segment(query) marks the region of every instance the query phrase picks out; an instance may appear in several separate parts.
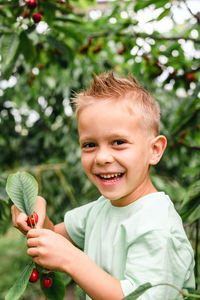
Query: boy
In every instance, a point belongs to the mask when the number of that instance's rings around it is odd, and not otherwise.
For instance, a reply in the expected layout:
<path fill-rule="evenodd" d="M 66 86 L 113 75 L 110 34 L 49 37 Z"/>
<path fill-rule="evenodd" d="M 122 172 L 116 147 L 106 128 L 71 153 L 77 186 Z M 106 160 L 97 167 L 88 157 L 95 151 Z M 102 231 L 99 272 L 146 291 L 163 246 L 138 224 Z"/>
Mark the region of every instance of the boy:
<path fill-rule="evenodd" d="M 38 229 L 30 229 L 26 223 L 27 217 L 14 206 L 12 207 L 13 225 L 27 235 L 27 252 L 35 262 L 47 268 L 59 270 L 68 273 L 83 289 L 87 294 L 86 299 L 101 300 L 120 300 L 141 285 L 147 282 L 156 283 L 170 283 L 181 289 L 194 288 L 193 266 L 194 262 L 192 249 L 184 231 L 181 220 L 168 196 L 162 192 L 158 192 L 151 182 L 149 175 L 149 167 L 158 163 L 162 156 L 167 143 L 166 138 L 159 134 L 160 113 L 158 105 L 148 92 L 138 85 L 133 77 L 125 78 L 115 78 L 112 73 L 95 76 L 89 89 L 76 96 L 75 100 L 81 151 L 81 158 L 83 167 L 88 177 L 96 186 L 102 195 L 98 200 L 66 213 L 64 222 L 54 226 L 46 214 L 46 201 L 41 197 L 37 197 L 36 211 L 39 216 Z M 165 286 L 159 286 L 149 290 L 140 297 L 141 300 L 161 300 L 177 298 L 179 294 L 175 289 Z"/>

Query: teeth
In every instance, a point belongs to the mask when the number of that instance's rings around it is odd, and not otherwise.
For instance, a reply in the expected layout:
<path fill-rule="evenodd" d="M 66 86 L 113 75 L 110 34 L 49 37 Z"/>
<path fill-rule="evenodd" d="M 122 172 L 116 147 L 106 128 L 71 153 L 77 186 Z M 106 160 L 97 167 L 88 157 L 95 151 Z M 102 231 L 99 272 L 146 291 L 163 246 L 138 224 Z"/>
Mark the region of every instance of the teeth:
<path fill-rule="evenodd" d="M 106 175 L 100 174 L 99 176 L 102 178 L 107 178 L 105 179 L 109 178 L 113 178 L 121 175 L 121 173 L 113 173 L 115 174 L 110 174 Z"/>

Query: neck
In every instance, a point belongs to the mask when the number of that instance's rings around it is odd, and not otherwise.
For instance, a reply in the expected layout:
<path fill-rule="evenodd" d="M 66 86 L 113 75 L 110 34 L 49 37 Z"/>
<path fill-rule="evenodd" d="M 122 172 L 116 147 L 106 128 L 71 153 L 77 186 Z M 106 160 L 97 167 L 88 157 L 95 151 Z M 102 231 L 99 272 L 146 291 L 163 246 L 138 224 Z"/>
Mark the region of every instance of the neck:
<path fill-rule="evenodd" d="M 149 177 L 148 180 L 144 181 L 138 188 L 129 194 L 122 198 L 115 200 L 111 200 L 111 204 L 114 206 L 116 206 L 121 207 L 126 206 L 134 202 L 144 196 L 149 194 L 157 192 L 157 190 L 152 183 Z"/>

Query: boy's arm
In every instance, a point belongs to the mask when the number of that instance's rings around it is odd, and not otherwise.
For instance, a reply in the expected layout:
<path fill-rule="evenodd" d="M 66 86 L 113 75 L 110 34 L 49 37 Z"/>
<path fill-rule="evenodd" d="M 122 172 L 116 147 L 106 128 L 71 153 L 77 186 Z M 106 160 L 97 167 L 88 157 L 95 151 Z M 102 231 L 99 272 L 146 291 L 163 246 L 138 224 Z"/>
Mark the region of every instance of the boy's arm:
<path fill-rule="evenodd" d="M 124 295 L 122 291 L 120 281 L 109 274 L 102 269 L 88 257 L 85 253 L 78 249 L 77 250 L 79 251 L 75 252 L 71 264 L 70 269 L 68 273 L 74 280 L 86 293 L 91 299 L 96 300 L 120 300 L 124 298 Z"/>
<path fill-rule="evenodd" d="M 74 244 L 74 243 L 68 234 L 65 227 L 64 222 L 60 223 L 56 225 L 54 225 L 54 232 L 55 232 L 61 235 L 66 238 L 73 244 Z"/>
<path fill-rule="evenodd" d="M 49 269 L 61 271 L 70 275 L 73 279 L 89 296 L 92 300 L 120 300 L 124 297 L 119 280 L 113 277 L 102 269 L 95 263 L 83 252 L 62 236 L 62 232 L 63 228 L 61 224 L 56 228 L 58 233 L 43 229 L 34 229 L 29 231 L 27 235 L 27 244 L 28 248 L 27 253 L 32 257 L 33 261 L 42 266 Z"/>

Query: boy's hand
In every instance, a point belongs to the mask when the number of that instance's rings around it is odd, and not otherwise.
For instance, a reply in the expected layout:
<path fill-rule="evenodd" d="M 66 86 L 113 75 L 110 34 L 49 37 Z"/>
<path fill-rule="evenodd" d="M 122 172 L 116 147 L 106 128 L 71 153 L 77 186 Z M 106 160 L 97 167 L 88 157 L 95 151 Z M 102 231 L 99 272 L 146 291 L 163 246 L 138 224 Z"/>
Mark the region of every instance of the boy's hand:
<path fill-rule="evenodd" d="M 24 234 L 26 234 L 30 229 L 30 228 L 27 223 L 27 217 L 28 219 L 27 215 L 22 212 L 14 205 L 11 208 L 12 220 L 13 226 L 19 230 Z"/>
<path fill-rule="evenodd" d="M 19 230 L 24 234 L 28 234 L 27 233 L 31 228 L 27 223 L 28 216 L 22 212 L 14 205 L 11 208 L 12 220 L 13 226 Z M 45 220 L 46 214 L 46 203 L 45 199 L 39 196 L 37 196 L 36 201 L 36 206 L 35 211 L 38 215 L 38 219 L 37 228 L 42 228 Z"/>
<path fill-rule="evenodd" d="M 32 257 L 33 261 L 38 264 L 43 266 L 44 268 L 66 272 L 67 270 L 67 266 L 69 262 L 72 252 L 77 248 L 70 243 L 65 237 L 50 230 L 46 229 L 31 229 L 27 234 L 27 245 L 28 247 L 27 254 Z"/>

